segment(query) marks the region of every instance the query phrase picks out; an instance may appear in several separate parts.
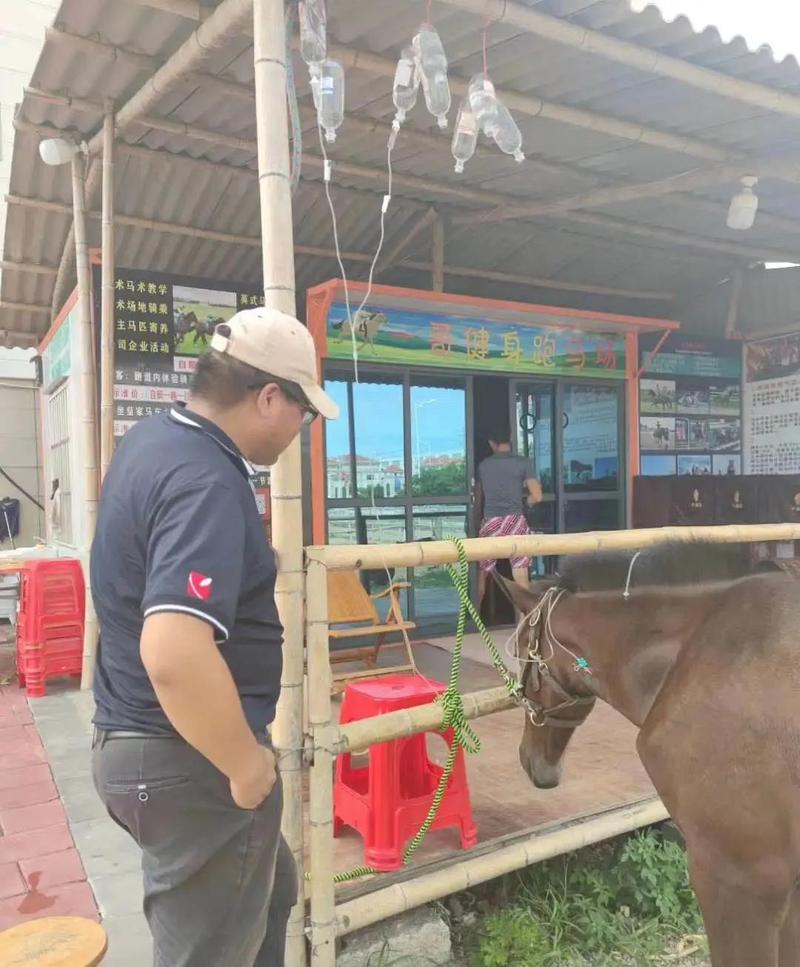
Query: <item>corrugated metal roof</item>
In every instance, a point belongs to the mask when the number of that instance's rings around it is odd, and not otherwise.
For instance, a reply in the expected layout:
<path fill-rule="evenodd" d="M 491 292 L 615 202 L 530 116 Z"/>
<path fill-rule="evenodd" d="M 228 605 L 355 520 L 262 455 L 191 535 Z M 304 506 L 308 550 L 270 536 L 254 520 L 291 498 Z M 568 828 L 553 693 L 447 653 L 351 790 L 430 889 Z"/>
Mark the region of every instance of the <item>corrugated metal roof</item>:
<path fill-rule="evenodd" d="M 453 174 L 448 135 L 440 134 L 422 105 L 418 105 L 400 136 L 394 158 L 395 192 L 387 218 L 386 253 L 433 204 L 448 222 L 446 262 L 462 272 L 487 271 L 566 284 L 673 294 L 680 300 L 712 286 L 740 263 L 775 256 L 794 261 L 800 250 L 793 220 L 800 209 L 800 185 L 774 179 L 761 179 L 761 212 L 752 232 L 736 233 L 725 228 L 725 211 L 737 178 L 696 190 L 498 223 L 458 223 L 504 199 L 511 205 L 568 197 L 602 187 L 655 181 L 714 163 L 648 143 L 553 119 L 551 110 L 515 110 L 529 159 L 520 167 L 491 146 L 481 149 L 460 177 Z M 240 140 L 228 145 L 134 123 L 122 134 L 116 174 L 116 213 L 246 237 L 236 244 L 121 224 L 117 231 L 117 264 L 257 284 L 260 274 L 258 197 L 254 171 L 255 120 L 251 37 L 242 36 L 218 49 L 201 69 L 165 95 L 152 115 Z M 800 136 L 800 121 L 626 67 L 597 55 L 550 43 L 500 21 L 489 28 L 489 70 L 501 90 L 699 141 L 721 154 L 767 158 L 788 153 Z M 193 31 L 195 23 L 129 0 L 64 0 L 33 75 L 32 88 L 101 102 L 107 96 L 123 104 Z M 380 201 L 385 188 L 385 139 L 392 116 L 391 80 L 360 63 L 347 70 L 347 117 L 333 151 L 335 190 L 342 250 L 363 256 L 346 264 L 353 277 L 364 278 L 377 241 Z M 715 31 L 695 32 L 685 17 L 666 23 L 653 5 L 635 14 L 626 0 L 532 0 L 533 9 L 743 79 L 800 95 L 800 68 L 792 57 L 780 62 L 737 39 L 726 45 Z M 56 104 L 27 94 L 19 110 L 10 195 L 71 205 L 69 168 L 48 168 L 38 159 L 36 126 L 76 130 L 88 138 L 102 124 L 99 106 Z M 306 158 L 294 206 L 298 299 L 306 288 L 339 273 L 331 256 L 303 253 L 303 247 L 333 248 L 330 218 L 324 196 L 305 67 L 295 58 Z M 338 0 L 330 5 L 329 32 L 338 45 L 393 61 L 417 28 L 424 6 L 381 0 Z M 57 267 L 70 223 L 70 214 L 16 203 L 9 206 L 3 258 Z M 449 274 L 446 289 L 488 296 L 664 316 L 669 303 L 621 295 L 594 295 Z M 452 76 L 467 79 L 480 68 L 483 20 L 444 2 L 433 3 L 433 18 L 443 37 Z M 3 272 L 0 302 L 49 306 L 55 277 L 11 270 Z M 39 335 L 48 327 L 48 314 L 0 307 L 0 329 Z M 431 278 L 423 268 L 399 264 L 380 273 L 382 282 L 425 287 Z M 417 238 L 405 257 L 412 263 L 430 262 L 429 231 Z M 90 245 L 99 246 L 99 220 L 89 219 Z"/>

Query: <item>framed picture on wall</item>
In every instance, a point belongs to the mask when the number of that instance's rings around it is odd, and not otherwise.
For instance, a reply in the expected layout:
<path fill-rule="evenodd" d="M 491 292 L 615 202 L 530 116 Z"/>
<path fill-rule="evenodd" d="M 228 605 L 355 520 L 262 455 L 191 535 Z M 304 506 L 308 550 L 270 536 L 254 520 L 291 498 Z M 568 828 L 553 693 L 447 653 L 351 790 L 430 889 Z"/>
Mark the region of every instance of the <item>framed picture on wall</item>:
<path fill-rule="evenodd" d="M 671 417 L 640 417 L 640 446 L 642 450 L 674 450 L 675 419 Z"/>
<path fill-rule="evenodd" d="M 640 413 L 645 414 L 674 414 L 676 405 L 676 384 L 674 380 L 656 379 L 641 379 L 640 384 Z"/>
<path fill-rule="evenodd" d="M 692 454 L 679 454 L 677 460 L 678 476 L 703 476 L 712 474 L 712 459 L 710 455 Z"/>
<path fill-rule="evenodd" d="M 646 454 L 641 456 L 640 465 L 641 476 L 674 476 L 676 473 L 676 456 L 673 454 Z"/>

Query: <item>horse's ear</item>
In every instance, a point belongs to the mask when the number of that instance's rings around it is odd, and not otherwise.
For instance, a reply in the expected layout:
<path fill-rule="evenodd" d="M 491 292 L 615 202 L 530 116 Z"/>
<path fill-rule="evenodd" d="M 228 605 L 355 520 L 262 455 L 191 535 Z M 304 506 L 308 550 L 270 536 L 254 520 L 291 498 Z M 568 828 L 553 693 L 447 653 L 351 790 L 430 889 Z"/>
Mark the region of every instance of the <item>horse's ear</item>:
<path fill-rule="evenodd" d="M 536 607 L 542 595 L 550 588 L 558 584 L 558 577 L 548 577 L 537 580 L 524 587 L 515 581 L 510 581 L 493 570 L 493 577 L 500 588 L 516 609 L 526 615 Z"/>

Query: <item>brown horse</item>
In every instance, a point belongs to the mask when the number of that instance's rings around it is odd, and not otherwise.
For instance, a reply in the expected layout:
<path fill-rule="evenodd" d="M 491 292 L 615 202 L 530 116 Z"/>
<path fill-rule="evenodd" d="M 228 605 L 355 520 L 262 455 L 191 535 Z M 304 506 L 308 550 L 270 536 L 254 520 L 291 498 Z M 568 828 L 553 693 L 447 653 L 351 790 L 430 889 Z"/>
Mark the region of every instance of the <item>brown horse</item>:
<path fill-rule="evenodd" d="M 681 543 L 642 552 L 567 558 L 556 584 L 525 589 L 510 583 L 506 588 L 525 617 L 519 635 L 527 718 L 519 752 L 522 765 L 537 788 L 552 788 L 560 782 L 563 755 L 575 727 L 585 719 L 597 698 L 606 701 L 640 729 L 637 746 L 642 763 L 686 841 L 693 887 L 705 920 L 713 967 L 800 967 L 800 649 L 800 599 L 798 585 L 783 573 L 758 573 L 744 547 Z"/>

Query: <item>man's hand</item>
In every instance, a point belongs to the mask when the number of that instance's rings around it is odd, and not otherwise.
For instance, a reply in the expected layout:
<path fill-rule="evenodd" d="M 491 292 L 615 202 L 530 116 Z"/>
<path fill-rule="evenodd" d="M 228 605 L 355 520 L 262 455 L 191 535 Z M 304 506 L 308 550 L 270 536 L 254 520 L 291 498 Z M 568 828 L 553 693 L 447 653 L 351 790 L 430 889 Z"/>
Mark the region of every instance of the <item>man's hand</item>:
<path fill-rule="evenodd" d="M 258 746 L 258 753 L 243 775 L 231 777 L 230 782 L 231 795 L 236 805 L 245 810 L 252 810 L 258 808 L 269 795 L 273 788 L 276 780 L 276 760 L 273 752 L 268 747 Z"/>

